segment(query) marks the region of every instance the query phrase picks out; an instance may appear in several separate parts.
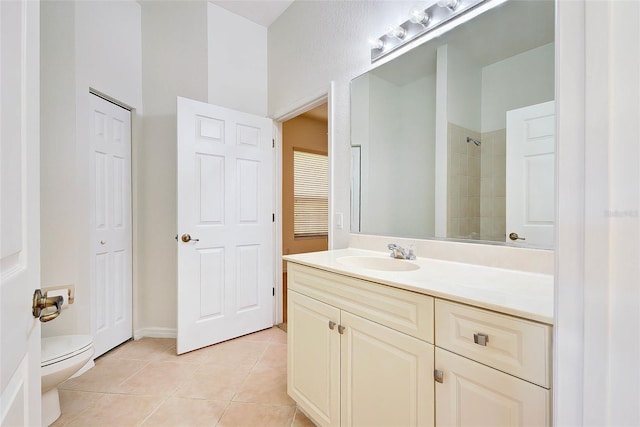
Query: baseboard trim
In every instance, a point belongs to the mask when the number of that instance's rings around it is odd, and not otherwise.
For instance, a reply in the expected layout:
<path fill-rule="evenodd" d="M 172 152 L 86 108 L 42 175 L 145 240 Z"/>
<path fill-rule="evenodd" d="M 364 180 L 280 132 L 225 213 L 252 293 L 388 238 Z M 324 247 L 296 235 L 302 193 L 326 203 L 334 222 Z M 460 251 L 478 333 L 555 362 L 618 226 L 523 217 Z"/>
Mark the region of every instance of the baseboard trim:
<path fill-rule="evenodd" d="M 152 338 L 177 338 L 177 330 L 173 328 L 140 328 L 142 329 L 135 330 L 133 336 L 134 340 L 138 340 L 145 337 Z"/>

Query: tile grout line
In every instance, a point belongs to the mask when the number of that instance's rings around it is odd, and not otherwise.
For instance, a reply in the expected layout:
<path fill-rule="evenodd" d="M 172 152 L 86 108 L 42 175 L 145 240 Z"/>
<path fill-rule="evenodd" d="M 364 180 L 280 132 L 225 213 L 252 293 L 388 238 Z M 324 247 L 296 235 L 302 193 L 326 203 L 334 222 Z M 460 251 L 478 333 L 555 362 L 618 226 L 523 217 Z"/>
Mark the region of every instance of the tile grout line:
<path fill-rule="evenodd" d="M 217 427 L 222 419 L 223 419 L 229 408 L 234 401 L 234 399 L 237 394 L 239 389 L 244 385 L 251 374 L 256 365 L 257 365 L 269 346 L 272 340 L 272 337 L 267 341 L 267 345 L 251 367 L 242 382 L 235 388 L 234 392 L 222 413 L 216 424 Z M 246 341 L 251 342 L 251 339 Z"/>
<path fill-rule="evenodd" d="M 176 398 L 194 401 L 198 400 L 215 401 L 220 402 L 222 410 L 214 425 L 219 425 L 224 416 L 229 413 L 229 409 L 241 389 L 246 385 L 250 375 L 254 374 L 257 368 L 264 359 L 269 350 L 288 343 L 281 343 L 279 333 L 287 333 L 275 327 L 263 331 L 268 331 L 267 339 L 245 340 L 248 342 L 261 343 L 265 346 L 257 355 L 253 363 L 249 364 L 247 372 L 241 382 L 234 388 L 234 392 L 228 400 L 221 399 L 178 397 L 178 391 L 181 386 L 188 382 L 188 376 L 181 377 L 181 379 L 168 395 L 141 394 L 129 393 L 121 391 L 124 384 L 154 362 L 163 362 L 180 363 L 172 357 L 179 357 L 170 351 L 174 344 L 170 342 L 163 341 L 164 345 L 157 349 L 162 352 L 167 350 L 173 354 L 171 358 L 155 360 L 156 354 L 154 348 L 146 348 L 138 353 L 134 353 L 134 358 L 126 357 L 125 351 L 119 351 L 111 355 L 110 359 L 117 363 L 126 360 L 130 361 L 143 362 L 139 367 L 116 383 L 115 387 L 110 388 L 118 391 L 71 389 L 62 390 L 74 393 L 86 393 L 92 395 L 99 395 L 98 399 L 92 402 L 85 408 L 74 414 L 60 426 L 68 425 L 96 407 L 101 400 L 108 396 L 150 396 L 159 398 L 148 414 L 141 420 L 137 421 L 136 425 L 141 426 L 157 413 L 170 399 Z M 209 364 L 206 357 L 198 361 L 185 362 L 197 370 Z M 291 407 L 291 405 L 254 402 L 238 402 L 240 404 L 252 404 L 271 407 Z M 291 424 L 284 424 L 290 426 L 295 423 L 297 408 L 293 405 Z M 147 351 L 147 356 L 153 359 L 142 358 Z M 268 362 L 266 367 L 272 367 Z M 124 357 L 117 354 L 122 352 Z"/>
<path fill-rule="evenodd" d="M 142 426 L 152 415 L 156 413 L 159 408 L 172 396 L 165 396 L 163 400 L 161 400 L 155 408 L 139 423 L 138 422 L 137 426 Z"/>
<path fill-rule="evenodd" d="M 262 358 L 273 341 L 273 337 L 271 337 L 265 342 L 267 343 L 267 344 L 262 352 L 259 357 L 256 358 L 256 360 L 249 370 L 243 381 L 238 386 L 234 391 L 227 406 L 223 412 L 218 422 L 219 423 L 223 418 L 227 411 L 231 405 L 235 400 L 234 400 L 238 392 L 246 382 L 251 374 L 259 363 Z M 256 342 L 264 342 L 266 341 L 255 341 Z M 240 403 L 247 403 L 245 402 L 237 402 Z"/>

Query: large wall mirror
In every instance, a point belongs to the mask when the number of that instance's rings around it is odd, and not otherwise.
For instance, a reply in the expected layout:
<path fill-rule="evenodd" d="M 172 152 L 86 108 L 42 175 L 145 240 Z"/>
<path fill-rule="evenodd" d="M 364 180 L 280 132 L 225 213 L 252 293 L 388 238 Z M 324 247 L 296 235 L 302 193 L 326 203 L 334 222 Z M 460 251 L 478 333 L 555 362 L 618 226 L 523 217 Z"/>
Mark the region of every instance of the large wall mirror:
<path fill-rule="evenodd" d="M 509 0 L 353 80 L 351 86 L 352 206 L 351 216 L 352 232 L 403 237 L 467 239 L 549 248 L 553 248 L 555 127 L 554 104 L 554 2 L 550 0 Z"/>

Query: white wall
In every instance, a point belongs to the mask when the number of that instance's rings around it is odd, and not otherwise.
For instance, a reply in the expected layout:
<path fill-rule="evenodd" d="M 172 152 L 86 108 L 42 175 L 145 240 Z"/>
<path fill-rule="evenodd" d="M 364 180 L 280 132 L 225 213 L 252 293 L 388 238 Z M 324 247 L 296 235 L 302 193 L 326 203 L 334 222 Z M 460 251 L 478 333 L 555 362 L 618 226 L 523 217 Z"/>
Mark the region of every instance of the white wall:
<path fill-rule="evenodd" d="M 143 1 L 142 6 L 142 35 L 143 101 L 146 109 L 143 123 L 144 141 L 139 148 L 139 234 L 139 302 L 137 306 L 139 323 L 135 334 L 172 335 L 177 325 L 176 301 L 177 257 L 175 234 L 179 232 L 176 228 L 176 97 L 181 96 L 206 102 L 208 97 L 207 3 L 203 1 Z"/>
<path fill-rule="evenodd" d="M 389 26 L 405 21 L 413 1 L 350 2 L 296 1 L 268 29 L 268 67 L 269 115 L 276 116 L 285 113 L 302 100 L 310 98 L 328 89 L 331 81 L 335 81 L 333 107 L 334 146 L 330 148 L 330 154 L 333 158 L 333 188 L 332 213 L 343 213 L 344 225 L 341 230 L 333 229 L 333 246 L 337 248 L 348 246 L 350 196 L 349 82 L 370 68 L 370 52 L 367 40 L 381 36 Z"/>
<path fill-rule="evenodd" d="M 549 101 L 554 100 L 555 76 L 554 43 L 549 43 L 487 66 L 482 69 L 482 133 L 506 128 L 506 112 L 514 109 Z"/>
<path fill-rule="evenodd" d="M 267 116 L 267 28 L 239 16 L 211 3 L 207 3 L 208 23 L 208 98 L 210 103 L 262 116 Z"/>
<path fill-rule="evenodd" d="M 43 336 L 70 333 L 91 333 L 90 288 L 90 272 L 89 181 L 90 147 L 88 143 L 89 131 L 89 88 L 96 89 L 134 108 L 133 117 L 134 128 L 133 141 L 134 147 L 140 140 L 140 128 L 136 127 L 142 112 L 142 98 L 140 5 L 134 0 L 78 2 L 46 0 L 41 5 L 41 226 L 42 286 L 73 283 L 76 287 L 76 301 L 56 321 L 45 324 L 42 329 Z"/>
<path fill-rule="evenodd" d="M 361 231 L 369 233 L 392 234 L 397 231 L 394 226 L 399 222 L 393 220 L 393 209 L 390 205 L 389 201 L 394 199 L 394 188 L 401 186 L 400 177 L 396 176 L 396 172 L 393 167 L 394 162 L 386 161 L 399 155 L 397 148 L 402 142 L 402 114 L 398 101 L 400 89 L 395 85 L 372 74 L 369 79 L 369 142 L 362 147 L 366 161 L 362 164 L 362 168 L 367 170 L 368 180 L 362 182 Z M 386 233 L 384 229 L 388 229 L 392 233 Z M 383 122 L 386 126 L 377 126 Z"/>
<path fill-rule="evenodd" d="M 404 228 L 399 229 L 399 234 L 403 235 L 422 236 L 430 237 L 435 235 L 435 120 L 436 78 L 435 73 L 424 77 L 413 83 L 403 86 L 401 95 L 403 111 L 402 153 L 404 161 L 396 164 L 398 168 L 395 175 L 399 181 L 402 191 L 398 191 L 402 221 L 397 221 L 398 211 L 394 209 L 394 222 L 404 223 Z M 419 234 L 413 234 L 413 226 Z M 398 190 L 398 181 L 394 184 Z"/>
<path fill-rule="evenodd" d="M 76 113 L 75 56 L 75 5 L 71 2 L 45 1 L 41 3 L 41 210 L 41 281 L 43 287 L 71 283 L 76 284 L 78 303 L 71 306 L 56 321 L 43 325 L 42 332 L 44 336 L 60 333 L 91 332 L 90 323 L 79 321 L 78 316 L 80 309 L 89 299 L 89 283 L 79 282 L 78 259 L 79 246 L 85 244 L 77 233 L 76 226 L 82 212 L 72 208 L 80 204 L 76 190 L 79 178 L 76 163 L 76 136 L 75 117 Z"/>
<path fill-rule="evenodd" d="M 361 146 L 359 159 L 354 159 L 355 161 L 359 160 L 359 164 L 352 164 L 355 172 L 360 171 L 359 179 L 353 181 L 355 185 L 359 185 L 360 191 L 354 192 L 351 196 L 353 199 L 352 209 L 350 213 L 350 230 L 354 232 L 358 232 L 362 229 L 361 214 L 364 204 L 368 202 L 362 198 L 362 194 L 366 189 L 369 177 L 368 158 L 368 151 L 366 147 L 369 143 L 370 119 L 369 109 L 370 101 L 370 80 L 372 75 L 366 74 L 354 80 L 351 88 L 353 95 L 351 102 L 350 114 L 352 126 L 351 127 L 351 144 Z M 359 177 L 353 175 L 352 180 Z"/>
<path fill-rule="evenodd" d="M 637 2 L 583 2 L 559 1 L 557 50 L 558 84 L 558 229 L 557 234 L 554 411 L 556 425 L 639 425 L 640 417 L 637 399 L 640 390 L 639 305 L 640 257 L 638 152 L 638 98 L 640 6 Z M 75 121 L 90 85 L 140 109 L 140 86 L 145 90 L 145 114 L 153 112 L 145 123 L 145 141 L 135 148 L 141 229 L 137 235 L 140 257 L 148 261 L 140 264 L 140 281 L 146 284 L 144 325 L 175 326 L 172 297 L 174 293 L 175 171 L 171 140 L 173 122 L 167 93 L 183 92 L 186 96 L 207 99 L 206 51 L 198 34 L 207 34 L 199 18 L 206 15 L 206 8 L 182 2 L 178 10 L 167 4 L 142 16 L 149 50 L 144 50 L 145 77 L 142 86 L 138 63 L 140 32 L 134 18 L 140 7 L 135 1 L 75 4 L 45 0 L 41 7 L 42 28 L 41 79 L 42 275 L 43 285 L 73 282 L 78 286 L 78 305 L 47 326 L 45 334 L 73 327 L 69 332 L 90 332 L 85 313 L 79 313 L 87 294 L 87 230 L 80 225 L 86 220 L 87 205 L 80 129 Z M 369 68 L 367 38 L 381 35 L 387 25 L 404 21 L 409 2 L 334 2 L 330 8 L 323 2 L 295 2 L 269 30 L 269 112 L 277 112 L 327 87 L 330 80 L 335 80 L 336 172 L 336 210 L 348 212 L 349 137 L 349 80 Z M 104 60 L 96 58 L 101 67 L 127 69 L 127 73 L 87 68 L 86 58 L 103 53 Z M 119 29 L 113 38 L 84 31 L 106 27 Z M 346 245 L 346 228 L 336 238 L 337 247 Z M 197 44 L 186 48 L 182 41 L 192 38 Z M 191 49 L 204 53 L 197 59 Z M 120 49 L 102 48 L 117 43 Z"/>
<path fill-rule="evenodd" d="M 368 140 L 362 144 L 362 167 L 363 173 L 362 188 L 361 231 L 365 233 L 404 236 L 433 237 L 435 225 L 434 193 L 435 107 L 435 75 L 428 75 L 414 81 L 399 85 L 372 74 L 364 80 L 358 80 L 357 85 L 368 83 L 366 88 L 357 88 L 370 104 L 363 107 L 368 111 L 366 123 L 359 124 L 368 128 Z"/>
<path fill-rule="evenodd" d="M 640 363 L 640 214 L 640 178 L 637 165 L 640 160 L 640 96 L 640 4 L 636 2 L 584 2 L 560 1 L 557 10 L 558 34 L 556 39 L 557 83 L 557 174 L 556 299 L 554 370 L 554 421 L 557 426 L 640 426 Z"/>
<path fill-rule="evenodd" d="M 89 148 L 83 135 L 88 135 L 87 114 L 90 87 L 135 108 L 133 122 L 134 290 L 134 328 L 137 334 L 173 335 L 176 327 L 176 205 L 175 116 L 178 95 L 266 116 L 266 29 L 203 1 L 72 1 L 44 0 L 42 7 L 42 256 L 42 286 L 69 283 L 76 283 L 77 301 L 59 319 L 43 327 L 43 334 L 90 333 L 89 290 L 90 279 L 88 158 Z M 232 29 L 245 36 L 230 37 Z"/>
<path fill-rule="evenodd" d="M 472 59 L 455 46 L 449 45 L 447 48 L 447 121 L 464 128 L 479 132 L 481 124 L 482 70 Z"/>
<path fill-rule="evenodd" d="M 203 0 L 185 1 L 142 1 L 143 99 L 145 107 L 144 128 L 144 141 L 139 150 L 139 251 L 139 294 L 137 335 L 173 336 L 177 325 L 176 301 L 177 289 L 177 256 L 175 234 L 182 232 L 176 229 L 176 97 L 181 96 L 266 116 L 266 29 Z"/>
<path fill-rule="evenodd" d="M 584 2 L 561 0 L 557 3 L 556 65 L 558 70 L 556 91 L 558 130 L 557 171 L 558 183 L 556 274 L 556 322 L 554 342 L 554 422 L 559 426 L 600 425 L 640 425 L 638 400 L 640 380 L 639 313 L 640 291 L 638 210 L 639 180 L 637 176 L 639 123 L 638 86 L 640 47 L 640 4 L 636 2 Z M 340 2 L 323 12 L 321 2 L 295 2 L 269 30 L 269 111 L 274 112 L 326 87 L 328 80 L 336 80 L 336 176 L 344 185 L 335 196 L 337 210 L 348 209 L 348 112 L 348 81 L 368 67 L 366 38 L 380 35 L 387 24 L 402 22 L 393 12 L 405 12 L 405 6 L 384 2 Z M 627 217 L 606 217 L 605 212 L 610 209 L 630 213 Z M 335 240 L 338 247 L 346 244 L 340 234 Z M 370 8 L 377 8 L 381 14 L 374 13 Z"/>

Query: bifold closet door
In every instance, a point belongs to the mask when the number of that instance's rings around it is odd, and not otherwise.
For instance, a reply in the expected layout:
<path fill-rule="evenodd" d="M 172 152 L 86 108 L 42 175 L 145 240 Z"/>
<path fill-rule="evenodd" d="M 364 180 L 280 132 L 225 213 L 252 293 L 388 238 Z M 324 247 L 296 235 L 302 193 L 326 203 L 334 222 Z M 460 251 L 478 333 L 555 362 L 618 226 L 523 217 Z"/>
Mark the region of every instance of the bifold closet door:
<path fill-rule="evenodd" d="M 90 128 L 92 151 L 92 186 L 93 194 L 90 199 L 92 204 L 92 266 L 91 308 L 93 319 L 92 329 L 94 340 L 95 358 L 132 337 L 132 235 L 131 210 L 131 112 L 91 93 Z"/>

